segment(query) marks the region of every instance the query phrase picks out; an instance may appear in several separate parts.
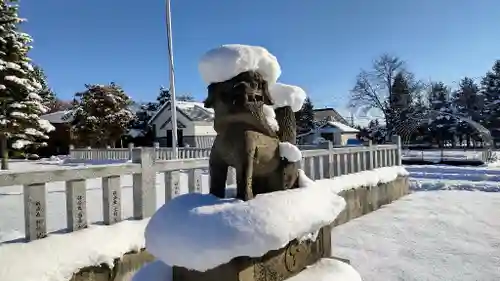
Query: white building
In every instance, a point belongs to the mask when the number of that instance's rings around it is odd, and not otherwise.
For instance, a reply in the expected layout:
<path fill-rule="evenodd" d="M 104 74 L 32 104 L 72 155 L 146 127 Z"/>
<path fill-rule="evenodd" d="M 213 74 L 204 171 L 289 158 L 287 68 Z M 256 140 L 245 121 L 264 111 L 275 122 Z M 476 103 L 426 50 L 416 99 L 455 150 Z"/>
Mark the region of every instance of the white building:
<path fill-rule="evenodd" d="M 319 109 L 314 109 L 314 121 L 318 127 L 315 130 L 298 136 L 298 144 L 316 144 L 319 140 L 330 141 L 335 145 L 347 145 L 349 139 L 357 139 L 358 130 L 349 126 L 347 121 L 333 108 L 323 108 Z"/>
<path fill-rule="evenodd" d="M 203 103 L 198 102 L 176 101 L 177 109 L 178 141 L 178 146 L 181 147 L 187 146 L 204 148 L 212 146 L 216 133 L 213 127 L 214 112 L 213 109 L 208 109 L 204 107 Z M 170 102 L 166 102 L 153 116 L 150 121 L 152 125 L 155 139 L 159 143 L 161 147 L 172 147 L 172 128 L 171 119 Z"/>

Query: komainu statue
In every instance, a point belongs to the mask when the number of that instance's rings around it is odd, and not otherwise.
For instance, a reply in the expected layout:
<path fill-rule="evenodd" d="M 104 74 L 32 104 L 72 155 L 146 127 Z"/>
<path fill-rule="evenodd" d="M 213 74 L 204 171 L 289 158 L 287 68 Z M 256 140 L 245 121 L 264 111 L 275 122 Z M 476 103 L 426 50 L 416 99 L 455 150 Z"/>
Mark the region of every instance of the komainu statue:
<path fill-rule="evenodd" d="M 296 133 L 295 116 L 290 106 L 279 107 L 274 112 L 274 102 L 270 94 L 268 83 L 259 72 L 251 70 L 243 72 L 228 80 L 221 82 L 213 83 L 208 86 L 208 96 L 204 103 L 205 107 L 215 109 L 214 127 L 217 134 L 211 151 L 209 163 L 210 169 L 210 193 L 221 198 L 225 197 L 225 189 L 228 170 L 229 165 L 236 169 L 237 199 L 248 200 L 258 194 L 298 187 L 298 164 L 280 156 L 280 142 L 295 143 Z"/>

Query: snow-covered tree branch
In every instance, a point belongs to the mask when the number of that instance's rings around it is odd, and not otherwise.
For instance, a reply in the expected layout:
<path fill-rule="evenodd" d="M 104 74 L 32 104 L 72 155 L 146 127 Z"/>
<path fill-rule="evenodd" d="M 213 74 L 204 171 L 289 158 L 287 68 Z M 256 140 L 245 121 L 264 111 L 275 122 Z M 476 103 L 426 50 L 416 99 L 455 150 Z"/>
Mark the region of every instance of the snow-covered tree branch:
<path fill-rule="evenodd" d="M 86 91 L 75 94 L 72 113 L 73 120 L 72 127 L 73 132 L 78 141 L 82 144 L 93 146 L 105 146 L 109 145 L 114 147 L 116 142 L 125 134 L 135 115 L 129 107 L 131 100 L 129 96 L 124 92 L 122 88 L 114 83 L 107 85 L 99 85 L 91 84 L 85 85 Z"/>
<path fill-rule="evenodd" d="M 18 26 L 23 20 L 19 19 L 17 1 L 1 1 L 0 6 L 0 149 L 2 153 L 2 168 L 6 170 L 9 149 L 8 144 L 12 144 L 12 148 L 18 149 L 39 144 L 44 144 L 43 140 L 48 138 L 47 133 L 55 129 L 49 122 L 39 117 L 48 110 L 39 94 L 42 87 L 31 74 L 34 70 L 30 60 L 27 55 L 31 47 L 32 38 L 27 34 L 19 31 Z"/>

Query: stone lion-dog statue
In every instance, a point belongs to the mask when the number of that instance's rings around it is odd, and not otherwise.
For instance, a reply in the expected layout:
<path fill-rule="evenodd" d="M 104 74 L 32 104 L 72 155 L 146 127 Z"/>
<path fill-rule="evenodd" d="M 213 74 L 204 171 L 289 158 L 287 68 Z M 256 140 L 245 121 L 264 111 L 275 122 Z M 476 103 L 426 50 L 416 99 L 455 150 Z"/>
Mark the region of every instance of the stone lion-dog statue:
<path fill-rule="evenodd" d="M 279 147 L 280 142 L 289 142 L 295 145 L 296 139 L 295 115 L 290 106 L 280 107 L 274 113 L 273 101 L 269 92 L 268 84 L 257 71 L 245 71 L 226 81 L 209 84 L 208 89 L 208 95 L 204 103 L 205 108 L 214 108 L 214 128 L 217 133 L 209 159 L 210 193 L 220 198 L 225 198 L 226 181 L 229 167 L 234 167 L 236 171 L 237 198 L 244 201 L 250 200 L 258 194 L 294 188 L 298 187 L 298 163 L 289 162 L 280 156 Z M 277 124 L 272 124 L 274 119 Z"/>

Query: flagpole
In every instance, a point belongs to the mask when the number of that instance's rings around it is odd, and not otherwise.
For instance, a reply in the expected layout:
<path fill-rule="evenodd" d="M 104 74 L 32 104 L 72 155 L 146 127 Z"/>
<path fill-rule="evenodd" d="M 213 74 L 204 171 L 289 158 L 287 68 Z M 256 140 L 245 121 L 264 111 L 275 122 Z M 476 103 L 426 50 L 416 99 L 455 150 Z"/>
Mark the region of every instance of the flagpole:
<path fill-rule="evenodd" d="M 169 90 L 170 94 L 170 104 L 172 131 L 172 148 L 173 152 L 172 155 L 172 159 L 178 159 L 178 148 L 177 121 L 177 117 L 175 91 L 175 84 L 174 63 L 173 54 L 172 39 L 171 16 L 170 0 L 166 0 L 166 23 L 168 44 L 169 64 L 169 68 L 170 86 Z"/>

